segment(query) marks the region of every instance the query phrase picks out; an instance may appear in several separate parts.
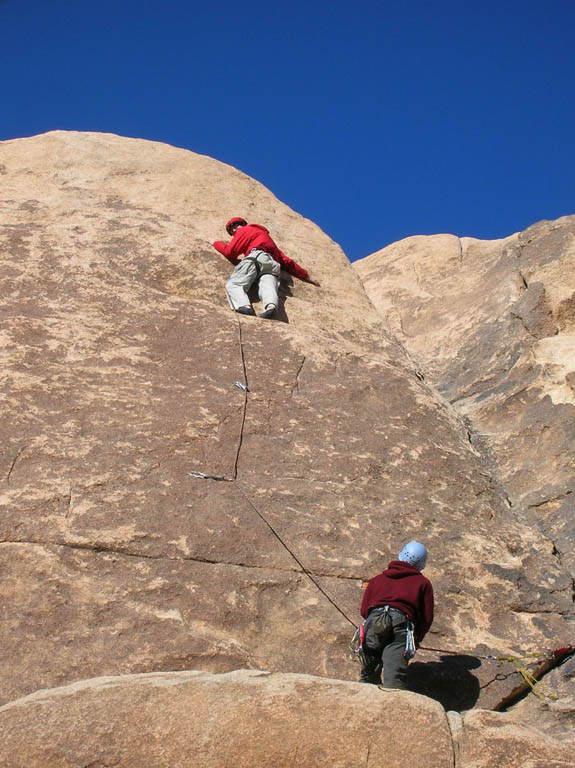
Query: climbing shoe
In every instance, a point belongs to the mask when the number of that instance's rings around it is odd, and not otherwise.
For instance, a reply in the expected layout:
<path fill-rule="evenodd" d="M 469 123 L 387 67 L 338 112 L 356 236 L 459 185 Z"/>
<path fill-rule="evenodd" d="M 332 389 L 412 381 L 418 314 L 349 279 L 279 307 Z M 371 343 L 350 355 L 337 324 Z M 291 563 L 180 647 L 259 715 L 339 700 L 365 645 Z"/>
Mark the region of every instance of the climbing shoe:
<path fill-rule="evenodd" d="M 276 311 L 276 307 L 273 305 L 271 305 L 258 315 L 259 318 L 263 318 L 268 319 L 274 317 Z"/>
<path fill-rule="evenodd" d="M 240 314 L 253 316 L 255 313 L 254 309 L 250 306 L 244 306 L 237 308 L 235 311 Z"/>

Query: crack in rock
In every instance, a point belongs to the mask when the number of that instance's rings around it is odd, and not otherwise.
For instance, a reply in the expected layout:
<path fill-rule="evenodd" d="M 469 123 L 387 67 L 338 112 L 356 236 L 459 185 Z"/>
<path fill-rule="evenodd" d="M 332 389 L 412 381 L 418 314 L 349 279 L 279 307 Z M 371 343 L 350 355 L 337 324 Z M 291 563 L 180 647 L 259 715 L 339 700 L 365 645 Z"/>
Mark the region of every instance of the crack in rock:
<path fill-rule="evenodd" d="M 463 733 L 463 729 L 464 725 L 462 716 L 457 712 L 453 711 L 446 711 L 445 713 L 447 726 L 451 741 L 453 761 L 453 768 L 457 768 L 459 762 L 460 748 L 460 744 Z"/>
<path fill-rule="evenodd" d="M 538 508 L 547 504 L 563 500 L 572 493 L 572 489 L 568 489 L 564 492 L 547 498 L 539 502 L 533 503 L 528 505 L 528 509 Z"/>
<path fill-rule="evenodd" d="M 176 557 L 167 555 L 155 555 L 144 553 L 134 552 L 104 544 L 87 544 L 79 542 L 53 541 L 24 539 L 20 540 L 0 540 L 0 545 L 26 545 L 59 547 L 92 552 L 96 554 L 111 554 L 138 559 L 178 562 L 194 562 L 211 565 L 286 572 L 301 575 L 308 573 L 313 576 L 324 578 L 333 578 L 351 581 L 361 581 L 364 576 L 347 575 L 321 572 L 307 568 L 305 569 L 281 567 L 276 565 L 261 565 L 250 563 L 222 561 L 206 558 L 187 556 Z"/>
<path fill-rule="evenodd" d="M 19 458 L 26 448 L 27 446 L 25 445 L 20 447 L 12 461 L 5 479 L 5 482 L 8 483 L 10 479 L 10 477 Z"/>
<path fill-rule="evenodd" d="M 296 373 L 294 386 L 292 387 L 291 394 L 295 391 L 299 391 L 299 380 L 302 370 L 307 359 L 305 355 L 304 355 Z"/>

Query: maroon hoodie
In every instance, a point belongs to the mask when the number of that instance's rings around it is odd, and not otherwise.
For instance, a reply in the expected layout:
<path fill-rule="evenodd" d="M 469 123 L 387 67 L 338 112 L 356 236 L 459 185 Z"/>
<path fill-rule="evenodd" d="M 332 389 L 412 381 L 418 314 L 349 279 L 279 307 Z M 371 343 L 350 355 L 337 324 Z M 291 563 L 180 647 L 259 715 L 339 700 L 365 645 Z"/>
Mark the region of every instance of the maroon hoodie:
<path fill-rule="evenodd" d="M 238 259 L 241 254 L 248 254 L 251 249 L 258 248 L 268 253 L 288 272 L 299 279 L 306 280 L 308 276 L 308 272 L 293 260 L 280 251 L 265 227 L 257 224 L 251 224 L 239 227 L 229 244 L 222 241 L 216 241 L 213 245 L 218 251 L 236 265 Z"/>
<path fill-rule="evenodd" d="M 404 612 L 415 625 L 415 636 L 417 643 L 421 642 L 432 624 L 434 612 L 434 602 L 433 589 L 431 583 L 416 567 L 401 561 L 391 561 L 385 571 L 370 580 L 364 594 L 360 611 L 363 618 L 367 618 L 370 609 L 375 607 L 388 605 Z"/>

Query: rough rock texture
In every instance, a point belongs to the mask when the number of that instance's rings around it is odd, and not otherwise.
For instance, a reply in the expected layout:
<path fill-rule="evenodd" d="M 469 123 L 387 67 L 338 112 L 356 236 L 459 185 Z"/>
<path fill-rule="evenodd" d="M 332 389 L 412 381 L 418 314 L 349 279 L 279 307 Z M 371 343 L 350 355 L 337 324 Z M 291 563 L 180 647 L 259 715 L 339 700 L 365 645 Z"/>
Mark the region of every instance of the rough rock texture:
<path fill-rule="evenodd" d="M 165 145 L 107 135 L 58 132 L 0 144 L 0 357 L 3 371 L 0 410 L 0 642 L 8 662 L 0 671 L 0 702 L 10 702 L 39 690 L 99 676 L 185 670 L 226 672 L 242 667 L 356 680 L 358 669 L 347 657 L 347 644 L 358 615 L 362 580 L 376 574 L 409 538 L 422 538 L 431 550 L 428 572 L 437 592 L 437 617 L 426 643 L 461 652 L 457 657 L 421 652 L 409 670 L 412 689 L 435 696 L 448 709 L 496 706 L 515 686 L 519 675 L 508 663 L 478 662 L 468 652 L 516 653 L 571 641 L 572 579 L 545 534 L 518 519 L 456 412 L 426 382 L 372 305 L 342 250 L 311 223 L 287 208 L 259 183 L 216 161 Z M 269 226 L 283 250 L 315 274 L 322 289 L 285 277 L 281 323 L 240 317 L 229 311 L 222 288 L 231 266 L 205 243 L 207 238 L 221 236 L 223 222 L 235 213 Z M 301 562 L 346 615 L 342 615 L 302 570 Z M 204 480 L 189 475 L 195 471 L 227 476 L 229 481 Z M 247 396 L 233 384 L 244 379 L 244 360 L 250 389 Z"/>
<path fill-rule="evenodd" d="M 452 403 L 468 424 L 470 441 L 503 489 L 516 518 L 542 530 L 551 539 L 559 563 L 575 579 L 575 493 L 575 391 L 572 385 L 575 374 L 575 216 L 534 225 L 524 232 L 499 241 L 482 241 L 446 235 L 408 238 L 354 264 L 375 306 L 405 346 L 424 377 Z M 562 696 L 559 704 L 547 703 L 542 711 L 537 699 L 531 696 L 517 708 L 531 721 L 555 734 L 567 721 L 572 734 L 575 712 L 564 677 L 570 664 L 550 674 L 545 684 Z M 569 643 L 575 642 L 572 606 L 568 615 Z M 561 647 L 565 634 L 549 639 L 553 647 Z M 554 716 L 545 717 L 550 707 Z"/>
<path fill-rule="evenodd" d="M 308 676 L 239 671 L 222 675 L 194 672 L 162 673 L 97 678 L 61 688 L 41 691 L 0 708 L 0 725 L 3 733 L 2 768 L 71 768 L 87 766 L 184 766 L 208 768 L 261 768 L 266 765 L 281 768 L 446 768 L 500 768 L 574 766 L 571 749 L 565 744 L 540 737 L 534 731 L 514 725 L 504 715 L 478 711 L 462 716 L 449 713 L 431 699 L 410 692 L 382 690 L 375 687 Z"/>
<path fill-rule="evenodd" d="M 572 733 L 569 734 L 570 743 L 558 739 L 554 739 L 535 730 L 510 721 L 509 717 L 500 713 L 475 710 L 465 714 L 462 719 L 457 713 L 449 713 L 455 744 L 454 768 L 492 768 L 497 765 L 506 768 L 572 768 L 575 764 Z"/>
<path fill-rule="evenodd" d="M 483 453 L 521 518 L 540 527 L 553 542 L 565 564 L 575 577 L 575 272 L 575 215 L 552 222 L 541 222 L 502 241 L 483 241 L 446 235 L 408 238 L 372 255 L 354 265 L 372 301 L 398 335 L 430 382 L 445 396 L 470 423 L 473 445 Z"/>
<path fill-rule="evenodd" d="M 375 687 L 298 675 L 269 675 L 255 671 L 241 671 L 219 676 L 196 672 L 185 672 L 98 678 L 63 688 L 43 691 L 0 708 L 0 725 L 5 736 L 0 765 L 12 768 L 101 765 L 128 766 L 186 766 L 260 768 L 264 766 L 352 768 L 369 765 L 396 768 L 441 768 L 453 765 L 453 747 L 444 709 L 431 699 L 407 692 L 384 693 Z M 422 737 L 406 755 L 404 746 L 412 726 L 416 721 Z M 116 715 L 111 728 L 110 711 Z"/>

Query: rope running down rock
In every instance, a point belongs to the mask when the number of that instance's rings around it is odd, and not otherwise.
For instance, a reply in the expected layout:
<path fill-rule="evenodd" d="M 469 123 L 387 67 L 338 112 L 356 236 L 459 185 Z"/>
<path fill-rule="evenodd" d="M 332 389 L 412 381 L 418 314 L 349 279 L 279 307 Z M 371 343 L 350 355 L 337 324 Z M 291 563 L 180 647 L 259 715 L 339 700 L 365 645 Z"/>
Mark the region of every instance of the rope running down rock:
<path fill-rule="evenodd" d="M 236 315 L 238 330 L 238 340 L 244 379 L 242 383 L 236 381 L 236 385 L 244 394 L 244 402 L 238 439 L 232 473 L 231 477 L 194 471 L 187 474 L 196 478 L 230 482 L 238 482 L 238 463 L 243 440 L 243 436 L 246 418 L 249 389 L 242 332 L 242 326 L 239 316 Z M 327 593 L 288 545 L 252 501 L 243 489 L 238 484 L 238 489 L 247 502 L 297 564 L 301 570 L 330 603 L 356 630 L 357 626 Z"/>

